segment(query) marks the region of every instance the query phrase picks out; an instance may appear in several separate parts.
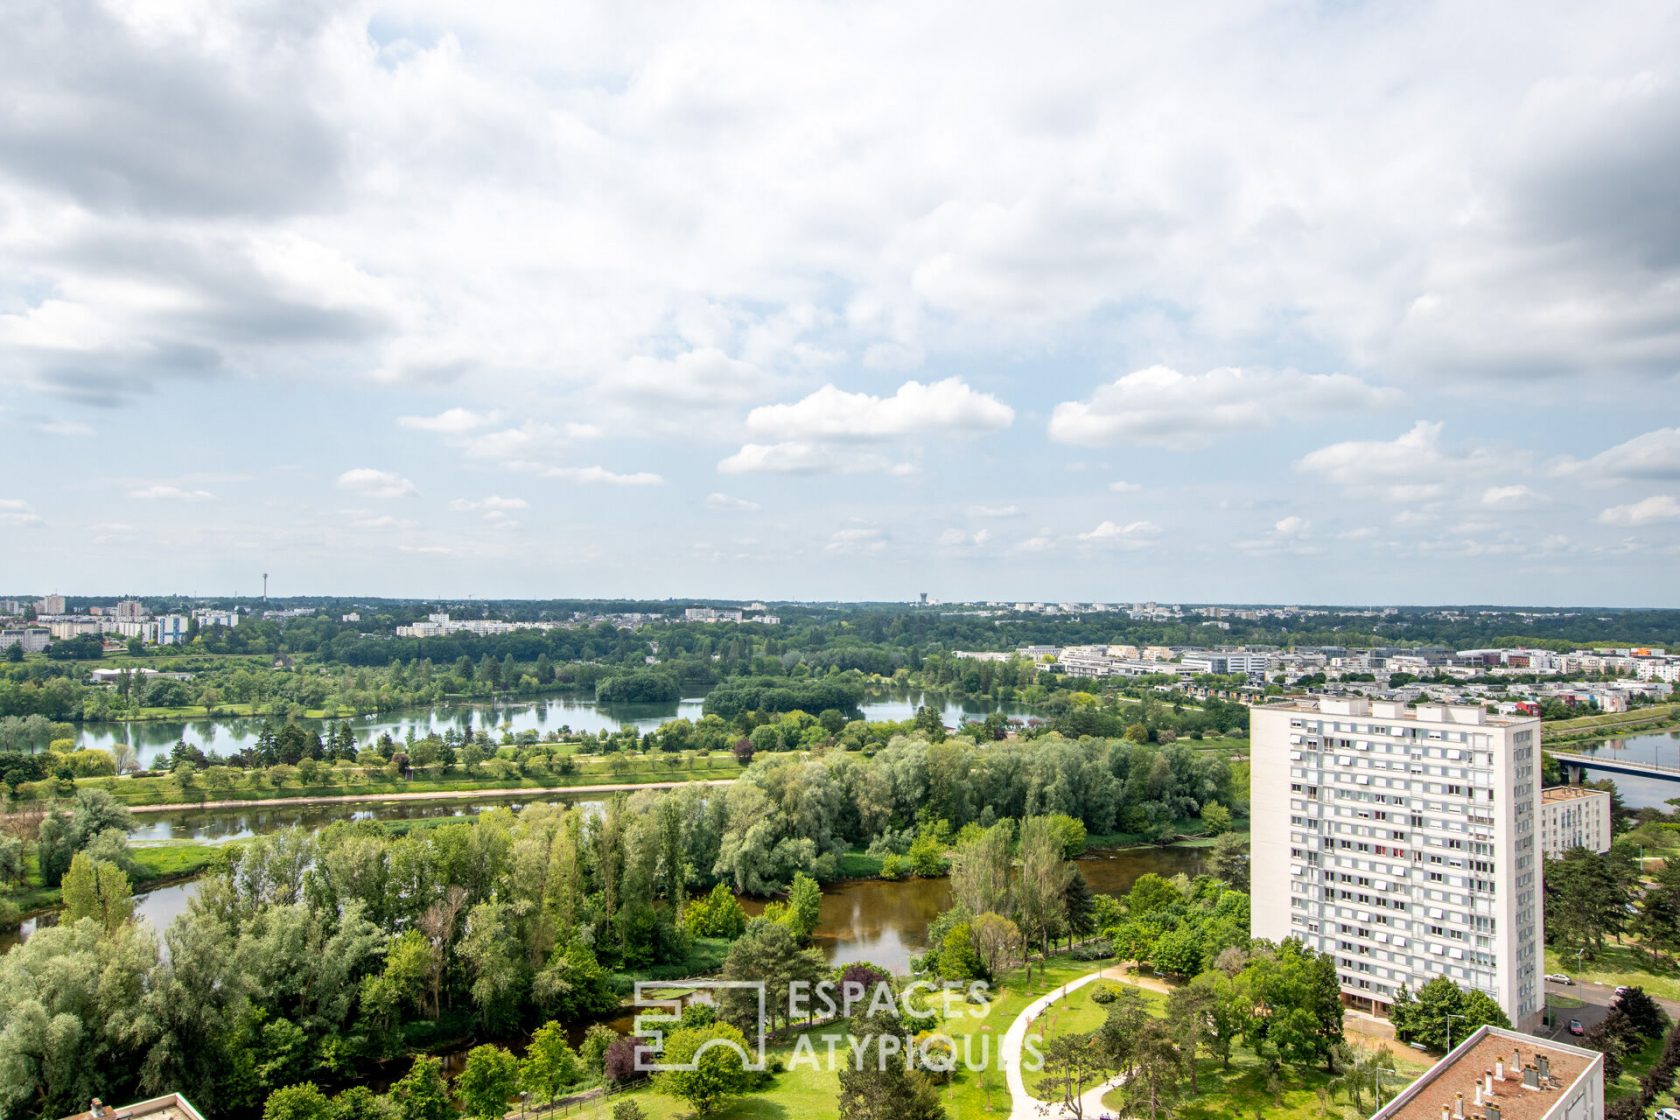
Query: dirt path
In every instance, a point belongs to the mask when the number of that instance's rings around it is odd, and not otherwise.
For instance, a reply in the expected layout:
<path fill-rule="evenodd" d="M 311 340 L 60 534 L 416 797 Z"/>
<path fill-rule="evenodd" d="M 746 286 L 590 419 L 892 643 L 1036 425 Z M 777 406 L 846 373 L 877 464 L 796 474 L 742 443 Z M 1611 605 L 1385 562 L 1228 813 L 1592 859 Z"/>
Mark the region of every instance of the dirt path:
<path fill-rule="evenodd" d="M 315 805 L 362 802 L 383 802 L 465 800 L 481 798 L 541 797 L 560 794 L 583 794 L 629 792 L 654 789 L 672 789 L 687 786 L 717 786 L 733 784 L 735 778 L 635 783 L 617 783 L 548 787 L 524 787 L 416 792 L 378 792 L 338 795 L 317 795 L 255 799 L 211 800 L 192 802 L 126 806 L 134 814 L 215 809 L 269 808 L 297 805 Z"/>

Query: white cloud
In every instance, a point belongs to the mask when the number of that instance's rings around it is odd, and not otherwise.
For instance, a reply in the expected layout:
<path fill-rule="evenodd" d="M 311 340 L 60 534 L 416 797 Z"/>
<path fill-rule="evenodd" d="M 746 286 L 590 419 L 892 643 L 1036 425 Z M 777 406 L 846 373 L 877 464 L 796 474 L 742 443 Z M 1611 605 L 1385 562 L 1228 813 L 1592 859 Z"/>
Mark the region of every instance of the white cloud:
<path fill-rule="evenodd" d="M 889 537 L 884 530 L 876 527 L 855 527 L 833 531 L 826 547 L 828 551 L 843 552 L 876 552 L 885 549 Z"/>
<path fill-rule="evenodd" d="M 337 487 L 366 497 L 384 499 L 400 498 L 417 494 L 419 490 L 412 481 L 393 472 L 374 468 L 355 468 L 343 472 L 336 480 Z"/>
<path fill-rule="evenodd" d="M 1490 457 L 1480 451 L 1458 456 L 1446 450 L 1441 444 L 1442 423 L 1419 421 L 1410 430 L 1391 441 L 1343 441 L 1311 452 L 1297 462 L 1298 469 L 1323 476 L 1327 480 L 1350 490 L 1368 492 L 1393 504 L 1430 502 L 1441 498 L 1448 492 L 1448 483 L 1456 477 L 1474 477 L 1488 467 Z"/>
<path fill-rule="evenodd" d="M 968 507 L 966 512 L 970 517 L 995 519 L 1012 518 L 1020 515 L 1022 510 L 1015 504 L 979 504 Z"/>
<path fill-rule="evenodd" d="M 717 406 L 744 403 L 759 396 L 770 386 L 770 379 L 754 364 L 736 359 L 715 348 L 701 348 L 667 359 L 638 356 L 627 362 L 623 370 L 606 385 L 609 390 L 619 395 L 636 396 L 701 406 Z"/>
<path fill-rule="evenodd" d="M 722 492 L 713 492 L 707 496 L 704 503 L 707 508 L 723 510 L 729 510 L 745 512 L 756 512 L 762 508 L 758 503 L 734 497 Z"/>
<path fill-rule="evenodd" d="M 991 531 L 985 528 L 972 532 L 956 528 L 944 530 L 938 539 L 938 545 L 946 548 L 983 547 L 991 538 Z"/>
<path fill-rule="evenodd" d="M 1650 431 L 1606 450 L 1586 460 L 1565 460 L 1555 468 L 1555 473 L 1566 475 L 1580 474 L 1592 478 L 1608 480 L 1643 479 L 1680 479 L 1680 427 L 1669 427 Z"/>
<path fill-rule="evenodd" d="M 6 524 L 27 527 L 40 527 L 45 523 L 29 503 L 20 499 L 0 499 L 0 524 Z"/>
<path fill-rule="evenodd" d="M 1109 520 L 1104 520 L 1088 532 L 1079 534 L 1079 539 L 1088 542 L 1132 548 L 1142 548 L 1154 544 L 1161 531 L 1159 526 L 1147 520 L 1138 520 L 1123 524 Z"/>
<path fill-rule="evenodd" d="M 662 485 L 665 480 L 659 473 L 645 471 L 624 473 L 614 471 L 598 465 L 581 467 L 575 466 L 560 466 L 546 463 L 514 460 L 503 464 L 508 469 L 545 478 L 584 484 L 604 484 L 622 486 L 643 486 Z"/>
<path fill-rule="evenodd" d="M 187 489 L 171 485 L 157 484 L 128 490 L 128 498 L 146 501 L 176 501 L 195 502 L 213 500 L 216 496 L 208 491 L 200 489 Z"/>
<path fill-rule="evenodd" d="M 926 385 L 913 380 L 902 385 L 892 397 L 880 397 L 840 390 L 830 383 L 796 403 L 764 406 L 751 410 L 745 423 L 750 430 L 787 440 L 810 439 L 876 440 L 925 433 L 952 431 L 993 431 L 1007 428 L 1013 422 L 1014 410 L 990 394 L 980 393 L 955 377 Z"/>
<path fill-rule="evenodd" d="M 1274 532 L 1281 536 L 1296 536 L 1304 532 L 1310 527 L 1310 523 L 1301 517 L 1295 515 L 1291 515 L 1278 520 L 1274 526 Z"/>
<path fill-rule="evenodd" d="M 84 422 L 64 420 L 53 420 L 38 423 L 34 425 L 36 431 L 48 435 L 75 438 L 86 438 L 95 436 L 97 433 L 94 427 Z"/>
<path fill-rule="evenodd" d="M 1486 487 L 1481 496 L 1481 504 L 1485 506 L 1511 510 L 1528 508 L 1534 505 L 1538 497 L 1531 488 L 1523 484 Z"/>
<path fill-rule="evenodd" d="M 1122 480 L 1117 480 L 1110 483 L 1108 487 L 1109 491 L 1115 493 L 1136 493 L 1143 491 L 1143 486 L 1140 484 Z"/>
<path fill-rule="evenodd" d="M 722 474 L 770 473 L 795 475 L 836 473 L 841 474 L 865 473 L 908 474 L 914 470 L 911 464 L 894 461 L 880 454 L 801 441 L 785 441 L 772 444 L 745 443 L 738 451 L 719 462 L 717 469 Z"/>
<path fill-rule="evenodd" d="M 1061 443 L 1086 446 L 1131 443 L 1155 445 L 1182 450 L 1205 446 L 1222 434 L 1258 431 L 1270 427 L 1278 415 L 1312 412 L 1371 410 L 1398 402 L 1397 390 L 1375 387 L 1348 375 L 1220 368 L 1201 374 L 1187 374 L 1159 365 L 1129 373 L 1098 389 L 1088 401 L 1063 402 L 1055 407 L 1049 425 L 1050 438 Z"/>
<path fill-rule="evenodd" d="M 478 413 L 462 407 L 453 407 L 433 416 L 403 416 L 398 419 L 399 425 L 406 428 L 452 435 L 457 435 L 477 430 L 496 422 L 499 417 L 497 412 Z"/>
<path fill-rule="evenodd" d="M 521 510 L 528 508 L 528 502 L 521 498 L 511 498 L 492 495 L 482 499 L 454 499 L 449 504 L 450 509 L 457 511 L 498 511 Z"/>
<path fill-rule="evenodd" d="M 1657 495 L 1633 503 L 1611 507 L 1602 511 L 1598 519 L 1601 523 L 1616 525 L 1637 525 L 1661 521 L 1680 519 L 1680 500 L 1668 495 Z"/>

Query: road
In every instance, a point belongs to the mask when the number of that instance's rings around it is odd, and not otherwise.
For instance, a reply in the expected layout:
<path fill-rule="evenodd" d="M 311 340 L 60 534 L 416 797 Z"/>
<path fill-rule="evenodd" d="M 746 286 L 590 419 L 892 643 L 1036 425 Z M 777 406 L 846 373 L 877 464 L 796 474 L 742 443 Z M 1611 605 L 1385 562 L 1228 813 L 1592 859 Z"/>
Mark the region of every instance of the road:
<path fill-rule="evenodd" d="M 1607 1016 L 1615 997 L 1615 987 L 1579 981 L 1566 985 L 1547 981 L 1545 987 L 1549 1005 L 1553 996 L 1565 996 L 1586 1003 L 1582 1008 L 1558 1008 L 1553 1011 L 1555 1026 L 1537 1030 L 1536 1035 L 1561 1042 L 1579 1044 L 1580 1039 L 1570 1035 L 1567 1028 L 1571 1018 L 1580 1020 L 1584 1030 L 1589 1030 Z M 1680 1021 L 1680 1001 L 1656 999 L 1674 1021 Z"/>
<path fill-rule="evenodd" d="M 735 778 L 635 783 L 620 783 L 546 787 L 520 787 L 440 791 L 373 793 L 338 795 L 318 795 L 240 800 L 236 799 L 147 805 L 127 805 L 129 811 L 136 814 L 213 809 L 270 808 L 288 806 L 365 802 L 383 802 L 461 800 L 522 797 L 537 798 L 555 795 L 611 793 L 680 788 L 686 786 L 716 786 L 733 784 Z"/>

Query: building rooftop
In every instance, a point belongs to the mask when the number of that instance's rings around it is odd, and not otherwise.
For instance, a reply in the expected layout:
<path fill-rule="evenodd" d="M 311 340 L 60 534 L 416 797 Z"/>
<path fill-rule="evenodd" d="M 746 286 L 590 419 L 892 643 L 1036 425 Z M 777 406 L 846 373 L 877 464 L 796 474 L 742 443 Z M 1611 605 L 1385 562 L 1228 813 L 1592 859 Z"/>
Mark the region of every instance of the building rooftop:
<path fill-rule="evenodd" d="M 1504 1029 L 1483 1026 L 1373 1116 L 1372 1120 L 1440 1120 L 1444 1116 L 1469 1120 L 1542 1120 L 1563 1098 L 1584 1077 L 1602 1077 L 1602 1055 L 1597 1052 L 1551 1042 Z M 1492 1094 L 1486 1092 L 1491 1078 Z"/>
<path fill-rule="evenodd" d="M 1540 722 L 1538 716 L 1492 714 L 1479 704 L 1423 703 L 1413 707 L 1398 701 L 1349 697 L 1290 697 L 1273 704 L 1264 705 L 1262 709 L 1307 712 L 1323 715 L 1341 715 L 1389 720 L 1401 720 L 1448 725 L 1478 725 L 1504 727 Z"/>
<path fill-rule="evenodd" d="M 65 1120 L 205 1120 L 188 1100 L 179 1094 L 171 1094 L 120 1107 L 105 1105 L 96 1098 L 90 1104 L 90 1109 L 63 1119 Z"/>
<path fill-rule="evenodd" d="M 1571 785 L 1543 788 L 1541 792 L 1541 798 L 1543 802 L 1560 802 L 1591 797 L 1602 797 L 1607 798 L 1611 795 L 1606 791 Z"/>

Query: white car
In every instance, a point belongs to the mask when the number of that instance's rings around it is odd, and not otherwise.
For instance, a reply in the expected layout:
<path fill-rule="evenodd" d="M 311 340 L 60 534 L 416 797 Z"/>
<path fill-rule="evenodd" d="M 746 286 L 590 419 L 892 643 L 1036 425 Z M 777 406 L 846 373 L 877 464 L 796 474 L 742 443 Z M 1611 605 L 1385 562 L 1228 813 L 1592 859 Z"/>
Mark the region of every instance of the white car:
<path fill-rule="evenodd" d="M 1548 982 L 1564 985 L 1572 985 L 1573 981 L 1571 977 L 1566 974 L 1559 973 L 1545 974 L 1544 980 Z"/>
<path fill-rule="evenodd" d="M 1663 1108 L 1654 1114 L 1654 1120 L 1680 1120 L 1680 1110 L 1672 1108 Z"/>

